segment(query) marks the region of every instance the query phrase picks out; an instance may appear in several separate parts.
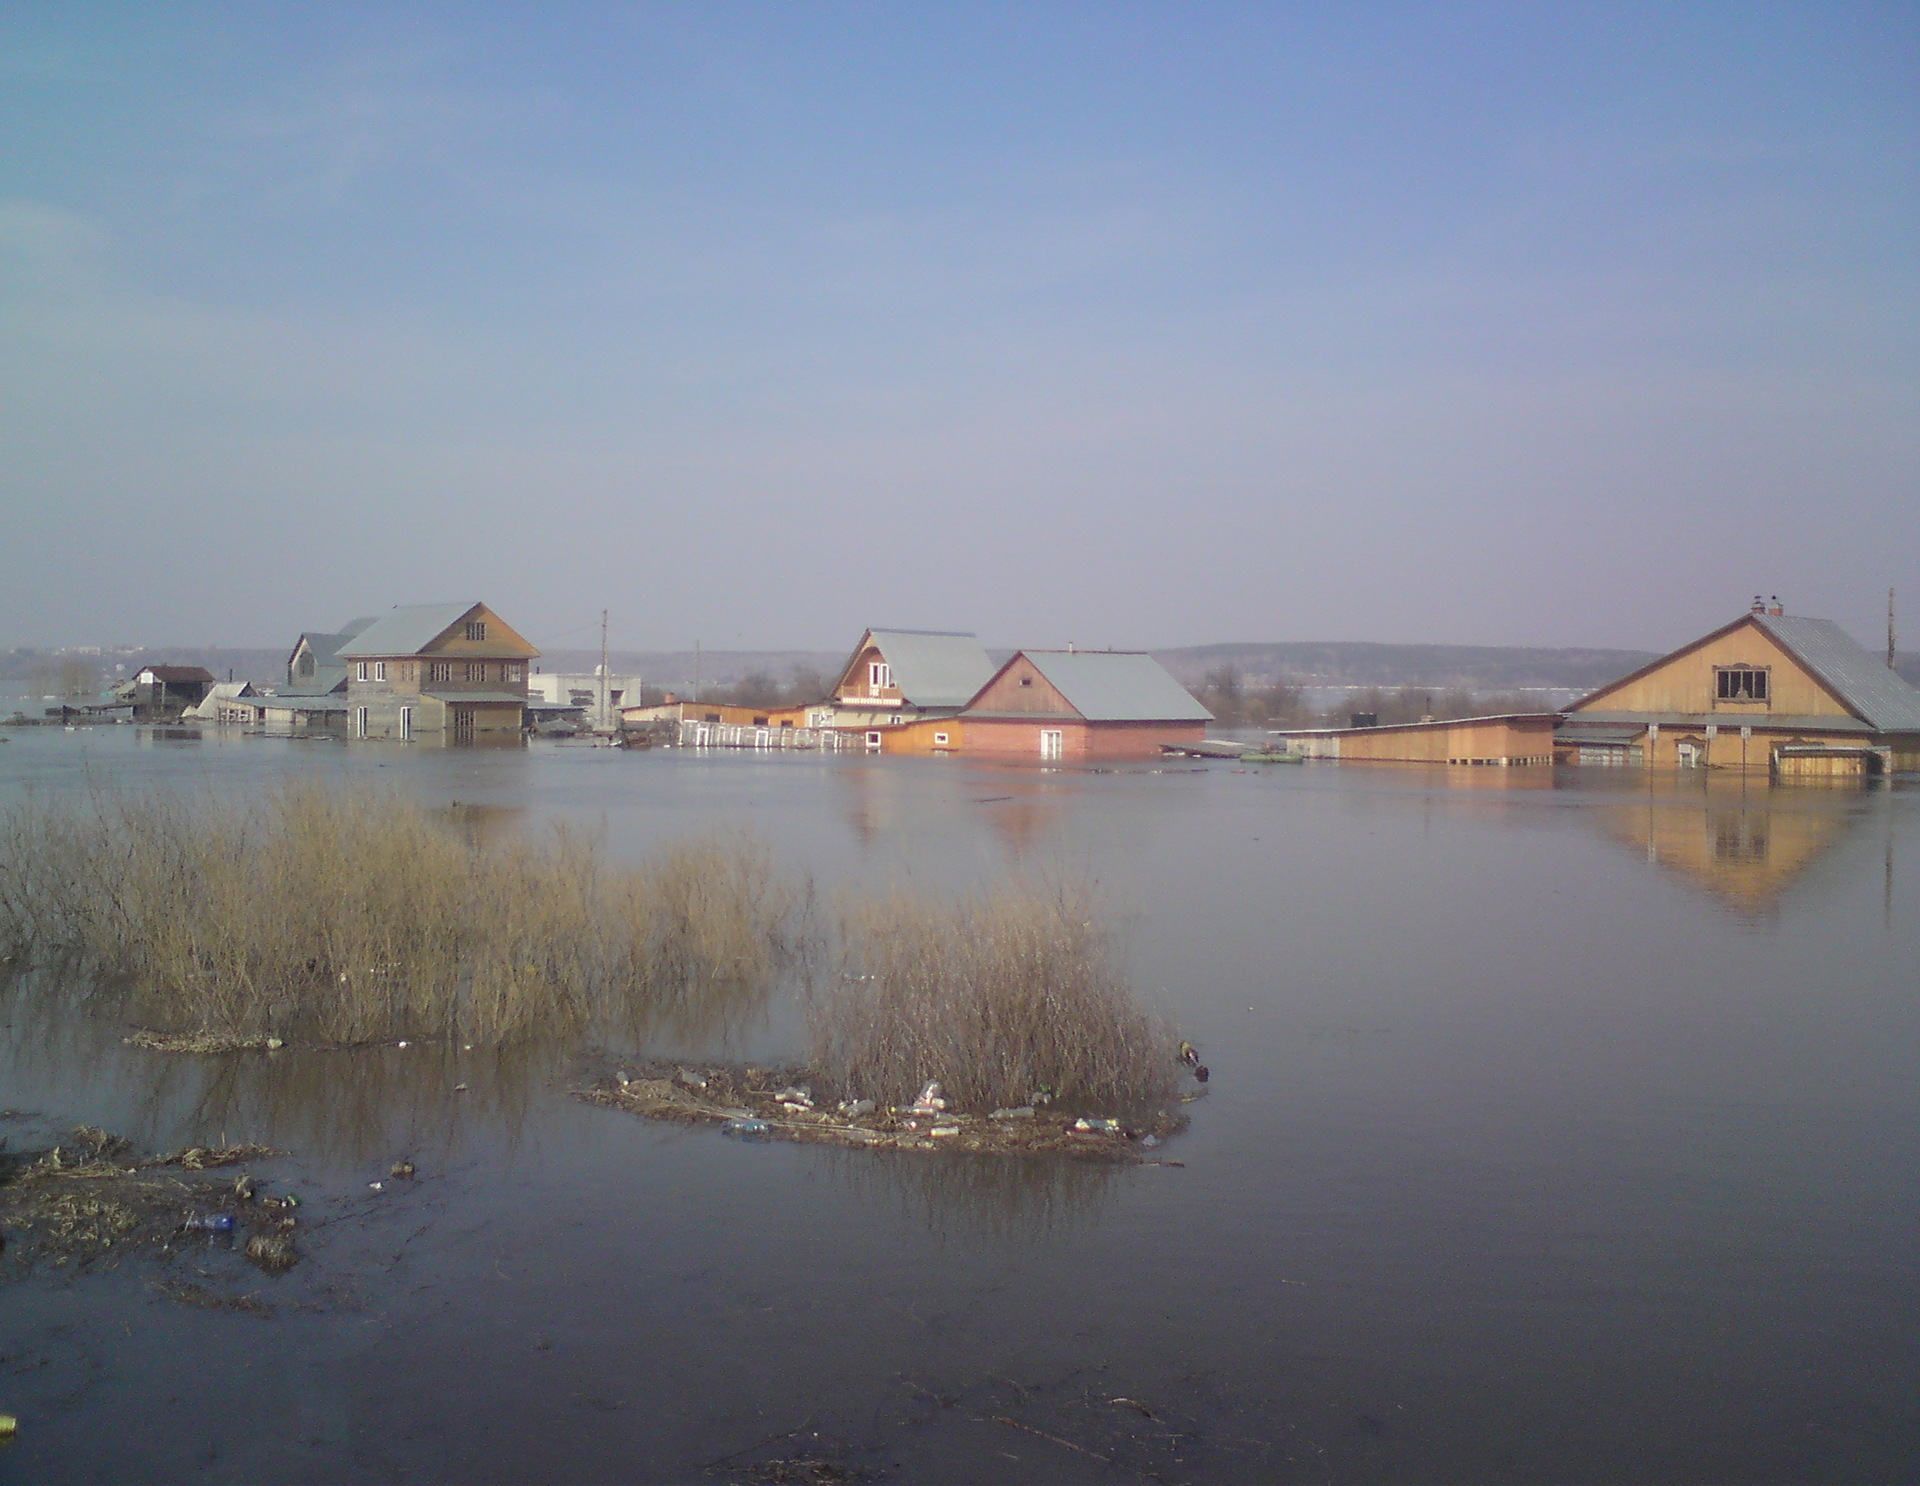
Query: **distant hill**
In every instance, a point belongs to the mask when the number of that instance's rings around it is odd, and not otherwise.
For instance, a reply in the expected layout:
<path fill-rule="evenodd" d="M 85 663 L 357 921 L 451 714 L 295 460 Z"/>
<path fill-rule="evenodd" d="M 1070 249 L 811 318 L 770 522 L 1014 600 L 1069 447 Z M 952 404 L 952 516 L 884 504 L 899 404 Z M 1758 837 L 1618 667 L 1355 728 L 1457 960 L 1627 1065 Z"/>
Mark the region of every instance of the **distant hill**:
<path fill-rule="evenodd" d="M 1189 686 L 1198 685 L 1207 672 L 1225 666 L 1234 666 L 1247 686 L 1260 686 L 1282 679 L 1310 685 L 1411 686 L 1487 691 L 1544 688 L 1590 690 L 1630 672 L 1656 658 L 1653 652 L 1608 649 L 1475 646 L 1327 641 L 1213 644 L 1152 652 L 1172 674 Z"/>

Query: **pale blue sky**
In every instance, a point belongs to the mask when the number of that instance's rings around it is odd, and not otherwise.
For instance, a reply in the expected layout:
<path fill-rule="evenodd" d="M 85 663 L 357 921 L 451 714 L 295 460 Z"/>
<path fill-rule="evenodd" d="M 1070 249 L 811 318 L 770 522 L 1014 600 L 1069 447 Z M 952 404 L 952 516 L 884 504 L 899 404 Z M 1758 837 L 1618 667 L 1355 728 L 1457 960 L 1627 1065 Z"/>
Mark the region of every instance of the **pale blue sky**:
<path fill-rule="evenodd" d="M 868 624 L 976 629 L 991 644 L 1149 645 L 1312 638 L 1668 646 L 1731 616 L 1757 588 L 1876 640 L 1890 583 L 1920 616 L 1920 6 L 1271 5 L 69 6 L 0 6 L 0 643 L 266 643 L 396 603 L 483 596 L 539 641 L 612 607 L 618 644 L 840 648 Z"/>

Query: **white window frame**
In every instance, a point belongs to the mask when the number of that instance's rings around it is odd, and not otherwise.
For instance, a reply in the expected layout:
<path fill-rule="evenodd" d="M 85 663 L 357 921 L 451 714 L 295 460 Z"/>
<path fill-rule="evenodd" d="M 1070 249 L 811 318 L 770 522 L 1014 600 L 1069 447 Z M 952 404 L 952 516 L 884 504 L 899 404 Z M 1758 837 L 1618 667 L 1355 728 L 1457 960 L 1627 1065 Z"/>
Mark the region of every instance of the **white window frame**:
<path fill-rule="evenodd" d="M 471 642 L 484 642 L 486 638 L 486 621 L 469 621 L 465 624 L 464 633 L 465 639 Z"/>
<path fill-rule="evenodd" d="M 370 672 L 369 663 L 361 660 L 357 665 L 356 679 L 361 682 L 367 682 L 370 678 Z"/>
<path fill-rule="evenodd" d="M 413 736 L 413 706 L 407 705 L 399 708 L 399 736 L 404 741 L 410 741 Z"/>
<path fill-rule="evenodd" d="M 893 688 L 893 683 L 890 664 L 882 659 L 869 663 L 869 685 L 871 693 L 877 693 Z"/>
<path fill-rule="evenodd" d="M 933 737 L 933 745 L 938 748 L 950 747 L 950 734 L 946 732 L 934 732 Z"/>
<path fill-rule="evenodd" d="M 388 670 L 386 661 L 376 661 L 374 665 L 374 674 L 373 679 L 378 682 L 384 682 L 388 680 Z"/>
<path fill-rule="evenodd" d="M 369 709 L 365 706 L 355 707 L 353 715 L 354 736 L 364 740 L 369 735 Z"/>
<path fill-rule="evenodd" d="M 1056 761 L 1064 758 L 1064 730 L 1043 728 L 1039 736 L 1040 754 L 1043 761 Z"/>
<path fill-rule="evenodd" d="M 865 736 L 865 746 L 867 751 L 872 752 L 882 751 L 883 745 L 883 733 L 878 730 L 869 730 Z"/>

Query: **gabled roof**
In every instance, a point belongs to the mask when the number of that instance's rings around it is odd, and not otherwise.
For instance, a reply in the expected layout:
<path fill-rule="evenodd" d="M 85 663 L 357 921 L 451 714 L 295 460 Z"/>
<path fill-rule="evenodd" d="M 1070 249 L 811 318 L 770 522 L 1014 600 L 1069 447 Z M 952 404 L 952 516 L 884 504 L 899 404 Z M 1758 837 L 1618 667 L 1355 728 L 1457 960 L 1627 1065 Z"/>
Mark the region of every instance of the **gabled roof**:
<path fill-rule="evenodd" d="M 341 646 L 337 653 L 340 659 L 416 655 L 482 605 L 476 602 L 451 603 L 398 606 Z"/>
<path fill-rule="evenodd" d="M 1010 667 L 1023 657 L 1063 696 L 1079 715 L 1090 721 L 1212 721 L 1214 715 L 1173 678 L 1157 660 L 1144 653 L 1097 651 L 1027 651 L 1022 651 L 1006 664 Z"/>
<path fill-rule="evenodd" d="M 885 658 L 904 701 L 913 706 L 929 708 L 964 706 L 993 676 L 995 668 L 977 637 L 969 633 L 869 629 L 843 669 L 835 690 L 845 685 L 855 663 L 869 644 L 877 647 Z"/>
<path fill-rule="evenodd" d="M 1591 703 L 1656 670 L 1679 657 L 1749 624 L 1766 634 L 1798 661 L 1839 703 L 1877 732 L 1920 731 L 1920 694 L 1832 621 L 1818 618 L 1750 612 L 1569 704 L 1567 715 L 1577 718 Z M 1791 719 L 1813 725 L 1819 719 Z M 1789 720 L 1774 718 L 1773 723 L 1784 726 Z"/>
<path fill-rule="evenodd" d="M 150 674 L 161 683 L 190 683 L 201 682 L 212 683 L 215 679 L 211 672 L 199 666 L 161 664 L 142 667 L 136 676 Z"/>
<path fill-rule="evenodd" d="M 1751 616 L 1754 622 L 1813 673 L 1843 704 L 1877 730 L 1884 732 L 1920 731 L 1920 694 L 1831 620 L 1817 618 L 1762 614 Z"/>

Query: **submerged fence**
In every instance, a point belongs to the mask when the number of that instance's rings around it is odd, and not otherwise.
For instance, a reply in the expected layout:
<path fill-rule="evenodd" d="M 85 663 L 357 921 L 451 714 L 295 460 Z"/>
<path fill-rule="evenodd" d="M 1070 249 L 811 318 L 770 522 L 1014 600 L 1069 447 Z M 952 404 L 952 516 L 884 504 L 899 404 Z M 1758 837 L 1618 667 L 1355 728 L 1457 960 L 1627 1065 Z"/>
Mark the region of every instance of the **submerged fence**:
<path fill-rule="evenodd" d="M 679 727 L 678 745 L 683 747 L 702 748 L 807 749 L 825 751 L 839 751 L 849 747 L 848 735 L 833 729 L 758 726 L 681 720 Z"/>

